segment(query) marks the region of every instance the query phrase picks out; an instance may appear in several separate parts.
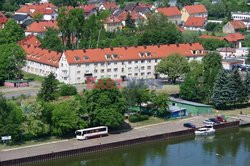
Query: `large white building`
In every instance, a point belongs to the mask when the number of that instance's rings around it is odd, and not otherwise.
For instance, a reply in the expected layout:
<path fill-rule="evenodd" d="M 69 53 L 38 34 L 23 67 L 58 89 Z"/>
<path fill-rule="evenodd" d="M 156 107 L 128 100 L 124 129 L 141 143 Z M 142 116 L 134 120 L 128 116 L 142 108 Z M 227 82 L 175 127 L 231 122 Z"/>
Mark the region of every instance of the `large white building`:
<path fill-rule="evenodd" d="M 159 63 L 161 59 L 173 53 L 179 53 L 191 60 L 195 59 L 197 60 L 201 60 L 205 53 L 204 49 L 201 44 L 198 43 L 182 44 L 160 45 L 146 46 L 122 47 L 110 48 L 85 49 L 81 50 L 69 50 L 62 53 L 58 53 L 30 45 L 25 44 L 21 44 L 21 46 L 25 51 L 27 55 L 26 58 L 27 63 L 23 70 L 27 72 L 42 76 L 46 76 L 51 72 L 55 73 L 57 79 L 61 82 L 69 84 L 76 84 L 85 83 L 89 79 L 111 78 L 114 79 L 139 78 L 154 78 L 158 75 L 155 74 L 155 66 Z"/>
<path fill-rule="evenodd" d="M 250 19 L 250 12 L 231 12 L 232 19 L 235 20 L 243 20 Z"/>

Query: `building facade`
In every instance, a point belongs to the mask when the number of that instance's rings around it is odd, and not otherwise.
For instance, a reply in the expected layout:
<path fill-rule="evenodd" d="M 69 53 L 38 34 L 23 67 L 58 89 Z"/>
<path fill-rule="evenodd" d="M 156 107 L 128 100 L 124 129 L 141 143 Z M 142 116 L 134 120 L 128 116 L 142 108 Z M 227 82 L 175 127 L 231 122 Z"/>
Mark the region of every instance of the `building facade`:
<path fill-rule="evenodd" d="M 155 68 L 162 58 L 174 53 L 178 53 L 184 56 L 189 60 L 201 60 L 205 53 L 204 49 L 201 44 L 197 43 L 183 44 L 157 45 L 147 46 L 121 47 L 111 48 L 83 49 L 84 50 L 68 50 L 60 54 L 53 51 L 49 51 L 35 46 L 27 45 L 27 41 L 26 44 L 20 44 L 26 53 L 27 54 L 26 58 L 27 62 L 23 70 L 27 72 L 42 76 L 46 76 L 51 72 L 55 73 L 57 79 L 61 82 L 68 84 L 77 84 L 84 83 L 90 79 L 98 79 L 103 78 L 120 79 L 124 80 L 128 78 L 156 78 Z"/>
<path fill-rule="evenodd" d="M 182 16 L 181 19 L 184 22 L 188 21 L 187 20 L 190 16 L 195 17 L 200 17 L 207 18 L 208 16 L 208 12 L 205 6 L 203 5 L 190 5 L 188 6 L 184 6 L 182 10 L 181 11 Z"/>

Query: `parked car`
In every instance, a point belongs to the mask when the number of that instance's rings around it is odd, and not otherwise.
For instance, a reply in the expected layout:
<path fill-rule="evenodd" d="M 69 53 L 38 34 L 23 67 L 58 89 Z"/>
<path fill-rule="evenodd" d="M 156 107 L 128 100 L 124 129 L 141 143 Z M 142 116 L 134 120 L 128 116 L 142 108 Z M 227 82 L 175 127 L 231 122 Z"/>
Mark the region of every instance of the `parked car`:
<path fill-rule="evenodd" d="M 216 124 L 220 124 L 220 120 L 219 122 L 216 118 L 210 118 L 209 120 L 215 123 Z"/>
<path fill-rule="evenodd" d="M 208 125 L 215 125 L 215 122 L 211 121 L 208 119 L 206 120 L 205 121 L 204 119 L 203 124 Z"/>
<path fill-rule="evenodd" d="M 222 122 L 226 122 L 226 120 L 221 116 L 217 116 L 216 119 L 217 121 Z"/>
<path fill-rule="evenodd" d="M 184 123 L 184 125 L 182 126 L 189 128 L 194 128 L 195 130 L 196 126 L 191 123 Z"/>

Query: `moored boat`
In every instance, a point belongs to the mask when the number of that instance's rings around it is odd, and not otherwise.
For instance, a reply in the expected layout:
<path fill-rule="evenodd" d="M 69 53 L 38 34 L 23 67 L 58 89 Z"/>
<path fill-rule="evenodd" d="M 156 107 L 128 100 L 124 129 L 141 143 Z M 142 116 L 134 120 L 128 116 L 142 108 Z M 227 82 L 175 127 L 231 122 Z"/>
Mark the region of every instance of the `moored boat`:
<path fill-rule="evenodd" d="M 215 130 L 212 125 L 207 125 L 207 126 L 200 128 L 199 129 L 195 131 L 195 135 L 198 136 L 202 136 L 213 135 L 215 132 Z"/>

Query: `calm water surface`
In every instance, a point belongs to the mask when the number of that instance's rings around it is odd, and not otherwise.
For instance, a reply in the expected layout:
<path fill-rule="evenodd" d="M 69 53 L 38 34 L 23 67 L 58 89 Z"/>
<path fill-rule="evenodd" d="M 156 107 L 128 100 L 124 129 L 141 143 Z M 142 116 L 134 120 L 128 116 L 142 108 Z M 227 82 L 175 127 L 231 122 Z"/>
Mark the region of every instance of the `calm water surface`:
<path fill-rule="evenodd" d="M 228 130 L 224 132 L 217 133 L 214 137 L 200 138 L 189 137 L 170 141 L 165 141 L 148 144 L 134 146 L 134 147 L 119 149 L 106 152 L 89 155 L 46 162 L 38 164 L 33 164 L 28 166 L 250 166 L 250 127 L 244 128 L 232 130 Z"/>

